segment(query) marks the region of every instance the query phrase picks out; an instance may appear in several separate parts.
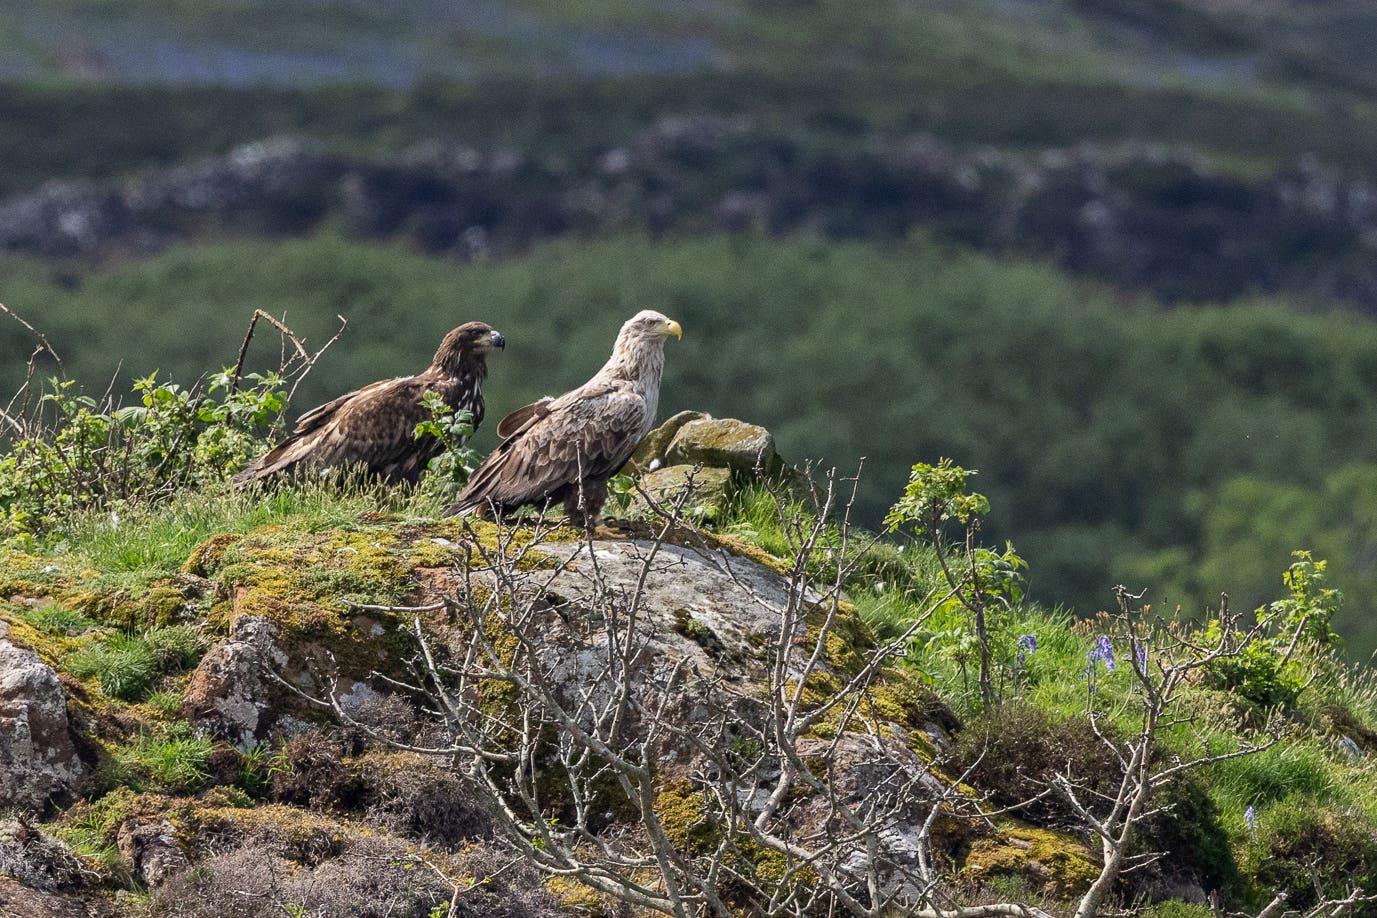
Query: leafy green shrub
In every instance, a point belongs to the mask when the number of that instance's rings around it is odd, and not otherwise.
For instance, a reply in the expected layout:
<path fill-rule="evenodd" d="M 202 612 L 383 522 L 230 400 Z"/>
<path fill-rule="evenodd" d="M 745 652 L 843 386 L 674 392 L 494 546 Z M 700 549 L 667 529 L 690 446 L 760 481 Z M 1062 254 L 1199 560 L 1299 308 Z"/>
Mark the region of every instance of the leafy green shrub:
<path fill-rule="evenodd" d="M 980 700 L 986 712 L 996 703 L 991 635 L 996 626 L 990 613 L 1009 611 L 1023 602 L 1024 561 L 1008 543 L 1003 554 L 980 546 L 976 542 L 983 518 L 991 507 L 986 496 L 966 490 L 967 480 L 977 473 L 954 465 L 950 459 L 943 458 L 936 466 L 920 462 L 912 466 L 903 495 L 891 508 L 885 518 L 886 529 L 891 533 L 906 529 L 931 546 L 950 591 L 945 605 L 952 609 L 963 606 L 973 618 L 974 650 L 978 652 Z M 956 632 L 958 646 L 968 643 L 965 633 Z M 956 539 L 948 530 L 960 528 Z"/>
<path fill-rule="evenodd" d="M 414 436 L 417 441 L 431 439 L 438 441 L 443 447 L 442 451 L 430 461 L 421 481 L 421 492 L 438 503 L 452 501 L 467 482 L 470 475 L 482 457 L 478 451 L 466 444 L 475 432 L 472 413 L 467 410 L 456 410 L 445 403 L 438 392 L 428 391 L 423 395 L 422 404 L 430 413 L 430 418 L 416 425 Z"/>
<path fill-rule="evenodd" d="M 1338 637 L 1331 629 L 1331 623 L 1342 602 L 1342 593 L 1325 585 L 1326 560 L 1313 560 L 1310 552 L 1298 551 L 1292 554 L 1296 559 L 1282 576 L 1290 596 L 1258 610 L 1259 620 L 1263 625 L 1263 633 L 1244 644 L 1244 636 L 1239 636 L 1241 647 L 1237 654 L 1213 660 L 1207 670 L 1208 679 L 1214 687 L 1230 689 L 1248 701 L 1265 709 L 1293 705 L 1301 690 L 1310 680 L 1314 660 L 1298 661 L 1298 651 L 1310 646 L 1325 651 L 1337 645 Z M 1218 641 L 1220 624 L 1216 618 L 1206 627 L 1206 642 Z"/>
<path fill-rule="evenodd" d="M 1237 655 L 1212 661 L 1207 673 L 1211 686 L 1231 690 L 1246 700 L 1264 709 L 1292 705 L 1306 681 L 1306 677 L 1299 667 L 1285 662 L 1272 646 L 1255 640 L 1240 651 Z M 1206 634 L 1206 640 L 1218 637 L 1218 622 L 1214 621 Z"/>
<path fill-rule="evenodd" d="M 237 389 L 228 371 L 213 375 L 205 391 L 157 381 L 155 373 L 134 382 L 139 404 L 121 407 L 76 393 L 73 381 L 52 380 L 36 414 L 0 461 L 0 536 L 27 541 L 48 532 L 74 511 L 159 500 L 183 486 L 227 479 L 263 447 L 265 434 L 280 417 L 286 404 L 281 376 L 250 374 L 248 387 Z"/>

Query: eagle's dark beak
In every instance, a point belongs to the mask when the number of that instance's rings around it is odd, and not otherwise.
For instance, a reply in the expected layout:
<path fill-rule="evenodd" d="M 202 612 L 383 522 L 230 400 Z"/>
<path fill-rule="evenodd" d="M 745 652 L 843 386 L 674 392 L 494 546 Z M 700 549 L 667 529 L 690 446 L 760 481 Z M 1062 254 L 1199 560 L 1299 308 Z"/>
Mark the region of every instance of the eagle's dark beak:
<path fill-rule="evenodd" d="M 490 346 L 501 349 L 505 349 L 505 338 L 498 332 L 494 330 L 490 333 L 489 340 Z"/>

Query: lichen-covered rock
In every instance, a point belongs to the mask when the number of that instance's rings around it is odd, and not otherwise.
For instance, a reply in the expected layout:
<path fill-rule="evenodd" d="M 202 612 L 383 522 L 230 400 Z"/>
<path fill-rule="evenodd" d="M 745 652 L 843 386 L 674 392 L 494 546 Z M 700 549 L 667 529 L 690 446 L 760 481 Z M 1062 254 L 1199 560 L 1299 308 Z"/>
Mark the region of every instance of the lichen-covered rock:
<path fill-rule="evenodd" d="M 674 465 L 648 473 L 640 481 L 640 487 L 658 501 L 674 505 L 687 487 L 690 492 L 683 506 L 687 514 L 709 520 L 719 519 L 727 509 L 732 495 L 730 470 L 724 468 L 698 467 L 691 465 Z M 637 500 L 642 501 L 638 493 Z"/>
<path fill-rule="evenodd" d="M 168 820 L 139 824 L 133 820 L 127 820 L 120 826 L 117 837 L 117 847 L 122 857 L 133 866 L 136 874 L 146 886 L 155 887 L 162 885 L 167 879 L 190 866 L 190 862 L 177 839 L 175 827 Z"/>
<path fill-rule="evenodd" d="M 86 775 L 86 767 L 78 755 L 69 728 L 65 695 L 56 672 L 32 651 L 17 647 L 0 635 L 0 808 L 42 809 L 50 798 L 63 796 L 76 790 Z"/>
<path fill-rule="evenodd" d="M 266 735 L 273 722 L 269 701 L 269 667 L 284 667 L 288 657 L 274 642 L 272 625 L 263 617 L 238 614 L 232 622 L 230 636 L 207 652 L 194 672 L 183 696 L 182 709 L 188 720 L 210 735 L 225 739 L 241 750 L 247 750 Z"/>
<path fill-rule="evenodd" d="M 735 419 L 717 419 L 706 417 L 686 422 L 677 432 L 665 452 L 664 463 L 669 466 L 685 464 L 728 469 L 738 473 L 751 474 L 758 468 L 768 474 L 776 473 L 782 464 L 777 456 L 773 435 L 765 428 Z"/>
<path fill-rule="evenodd" d="M 758 648 L 778 638 L 782 624 L 780 610 L 790 603 L 787 584 L 782 576 L 752 561 L 707 543 L 697 546 L 662 544 L 656 549 L 651 542 L 638 539 L 596 539 L 591 542 L 541 543 L 539 547 L 559 571 L 552 579 L 544 569 L 527 573 L 530 583 L 563 600 L 557 608 L 585 620 L 603 604 L 598 595 L 630 595 L 640 586 L 638 613 L 654 650 L 692 659 L 706 670 L 729 663 L 735 677 L 760 676 L 766 664 Z M 561 672 L 564 679 L 577 679 L 576 667 Z M 813 603 L 822 597 L 808 590 L 804 598 Z M 568 634 L 571 648 L 580 641 Z"/>
<path fill-rule="evenodd" d="M 81 885 L 83 878 L 83 865 L 64 843 L 24 820 L 12 818 L 0 820 L 0 876 L 10 877 L 35 890 L 54 891 Z M 9 914 L 0 909 L 0 915 Z"/>
<path fill-rule="evenodd" d="M 653 471 L 665 465 L 665 455 L 668 448 L 682 427 L 692 421 L 709 418 L 704 412 L 685 410 L 674 415 L 649 433 L 638 447 L 629 463 L 632 469 L 642 473 Z"/>

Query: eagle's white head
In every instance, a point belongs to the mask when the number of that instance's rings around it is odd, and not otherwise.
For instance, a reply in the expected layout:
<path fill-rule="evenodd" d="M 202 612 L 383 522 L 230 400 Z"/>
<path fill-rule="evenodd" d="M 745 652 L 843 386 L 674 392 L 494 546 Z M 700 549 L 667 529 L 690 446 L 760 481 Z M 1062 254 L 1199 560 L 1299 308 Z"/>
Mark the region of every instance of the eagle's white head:
<path fill-rule="evenodd" d="M 632 381 L 651 405 L 651 415 L 658 400 L 658 391 L 664 364 L 664 341 L 671 335 L 682 338 L 682 328 L 677 322 L 654 310 L 643 310 L 624 323 L 617 338 L 612 356 L 598 376 L 619 378 Z"/>
<path fill-rule="evenodd" d="M 624 323 L 618 337 L 618 345 L 631 337 L 649 340 L 662 340 L 670 335 L 678 338 L 682 338 L 682 329 L 679 323 L 654 310 L 647 309 L 641 311 Z"/>

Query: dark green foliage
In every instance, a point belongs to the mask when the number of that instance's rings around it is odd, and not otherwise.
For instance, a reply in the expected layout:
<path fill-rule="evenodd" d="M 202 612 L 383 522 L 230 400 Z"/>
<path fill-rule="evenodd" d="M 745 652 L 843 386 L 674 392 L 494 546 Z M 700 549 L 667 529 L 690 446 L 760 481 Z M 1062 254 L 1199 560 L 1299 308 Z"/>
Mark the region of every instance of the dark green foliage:
<path fill-rule="evenodd" d="M 1244 860 L 1251 876 L 1258 900 L 1262 905 L 1273 890 L 1288 890 L 1291 894 L 1287 907 L 1304 909 L 1315 904 L 1317 891 L 1326 896 L 1342 898 L 1354 887 L 1372 888 L 1377 882 L 1377 826 L 1365 812 L 1353 807 L 1316 806 L 1304 797 L 1296 796 L 1283 801 L 1263 813 L 1244 850 Z"/>
<path fill-rule="evenodd" d="M 1210 784 L 1196 772 L 1174 778 L 1159 791 L 1153 801 L 1153 806 L 1163 811 L 1144 822 L 1136 847 L 1143 852 L 1169 852 L 1167 870 L 1189 871 L 1204 889 L 1218 893 L 1229 901 L 1239 890 L 1240 878 L 1229 835 L 1222 823 L 1219 807 L 1210 795 Z"/>
<path fill-rule="evenodd" d="M 989 714 L 966 723 L 956 739 L 954 754 L 961 770 L 973 766 L 969 783 L 992 793 L 992 801 L 1003 807 L 1024 803 L 1047 791 L 1052 774 L 1067 773 L 1096 792 L 1114 795 L 1119 784 L 1119 763 L 1114 753 L 1097 737 L 1086 718 L 1055 719 L 1044 709 L 1030 704 L 1012 703 L 992 708 Z M 1075 829 L 1082 823 L 1062 797 L 1050 793 L 1018 812 L 1035 822 Z M 1114 728 L 1101 722 L 1101 730 Z"/>

